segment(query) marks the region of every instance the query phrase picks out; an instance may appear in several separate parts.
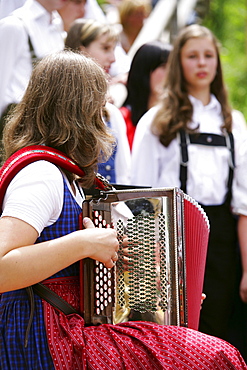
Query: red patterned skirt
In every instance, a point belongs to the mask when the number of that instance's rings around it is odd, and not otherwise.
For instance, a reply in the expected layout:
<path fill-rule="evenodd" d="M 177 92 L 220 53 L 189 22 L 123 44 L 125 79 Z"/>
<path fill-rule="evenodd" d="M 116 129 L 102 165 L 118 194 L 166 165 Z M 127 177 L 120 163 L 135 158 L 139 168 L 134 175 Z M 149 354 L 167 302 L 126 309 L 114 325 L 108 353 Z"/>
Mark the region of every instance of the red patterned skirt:
<path fill-rule="evenodd" d="M 83 318 L 76 314 L 65 315 L 52 307 L 47 302 L 43 301 L 44 315 L 49 347 L 56 370 L 90 370 L 109 370 L 135 370 L 160 369 L 173 370 L 177 369 L 190 370 L 194 369 L 199 370 L 220 370 L 247 369 L 247 366 L 237 349 L 225 341 L 188 328 L 173 326 L 164 326 L 148 322 L 129 322 L 117 325 L 106 324 L 98 326 L 85 327 Z M 47 286 L 58 294 L 78 310 L 79 302 L 79 287 L 77 278 L 63 278 L 55 281 L 45 282 Z"/>

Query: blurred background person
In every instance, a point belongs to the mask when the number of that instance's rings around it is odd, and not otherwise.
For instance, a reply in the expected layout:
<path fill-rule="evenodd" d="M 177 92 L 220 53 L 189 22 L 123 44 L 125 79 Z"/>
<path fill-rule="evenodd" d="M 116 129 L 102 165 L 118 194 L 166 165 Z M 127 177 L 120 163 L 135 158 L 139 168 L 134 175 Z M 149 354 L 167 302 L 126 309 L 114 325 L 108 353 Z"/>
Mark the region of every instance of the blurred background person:
<path fill-rule="evenodd" d="M 1 19 L 7 16 L 16 9 L 24 5 L 24 4 L 26 0 L 0 0 L 0 19 Z"/>
<path fill-rule="evenodd" d="M 89 0 L 68 0 L 64 6 L 60 9 L 59 8 L 58 12 L 63 20 L 63 26 L 65 33 L 65 39 L 67 35 L 67 33 L 72 24 L 76 19 L 83 18 L 85 17 L 86 9 L 86 2 L 91 1 Z"/>
<path fill-rule="evenodd" d="M 143 45 L 139 48 L 133 58 L 128 76 L 126 87 L 127 89 L 127 96 L 120 110 L 122 113 L 126 123 L 127 135 L 130 147 L 131 150 L 137 123 L 145 112 L 158 103 L 164 91 L 164 85 L 167 74 L 167 63 L 170 52 L 172 48 L 171 44 L 166 44 L 160 41 L 153 41 L 155 42 L 150 42 Z"/>
<path fill-rule="evenodd" d="M 105 14 L 96 0 L 69 0 L 62 8 L 58 10 L 59 13 L 63 20 L 65 33 L 67 33 L 73 22 L 77 19 L 83 18 L 88 19 L 93 19 L 103 23 L 108 23 Z"/>
<path fill-rule="evenodd" d="M 0 81 L 0 117 L 7 113 L 12 104 L 19 103 L 27 86 L 32 70 L 32 64 L 35 60 L 40 59 L 52 52 L 64 49 L 64 41 L 62 36 L 63 28 L 63 23 L 61 18 L 56 10 L 63 7 L 68 0 L 26 0 L 23 6 L 17 9 L 10 15 L 0 20 L 0 44 L 1 48 L 0 61 L 0 68 L 1 72 Z"/>
<path fill-rule="evenodd" d="M 95 60 L 104 70 L 110 80 L 109 72 L 111 64 L 115 61 L 115 57 L 114 52 L 118 38 L 118 34 L 112 25 L 101 23 L 95 20 L 77 19 L 73 24 L 69 30 L 65 44 L 66 48 L 76 51 L 80 51 L 85 55 Z M 104 176 L 109 182 L 126 185 L 130 183 L 130 152 L 126 134 L 126 128 L 124 120 L 121 113 L 117 107 L 107 101 L 105 107 L 103 114 L 105 122 L 115 137 L 117 142 L 116 147 L 110 159 L 105 163 L 99 165 L 98 172 Z"/>
<path fill-rule="evenodd" d="M 152 6 L 150 0 L 121 0 L 118 7 L 119 15 L 119 22 L 121 26 L 120 41 L 121 45 L 127 54 L 130 49 L 143 26 L 145 21 L 151 12 Z"/>
<path fill-rule="evenodd" d="M 176 39 L 170 57 L 164 96 L 160 104 L 152 108 L 143 116 L 138 124 L 133 145 L 132 184 L 156 187 L 177 186 L 196 200 L 202 207 L 208 216 L 210 224 L 210 231 L 203 291 L 207 295 L 201 310 L 199 331 L 228 340 L 228 328 L 235 302 L 235 291 L 239 289 L 237 271 L 238 263 L 236 214 L 247 216 L 247 183 L 246 160 L 241 148 L 246 146 L 247 130 L 243 128 L 243 121 L 238 112 L 231 110 L 223 77 L 218 40 L 208 28 L 195 24 L 182 29 Z"/>
<path fill-rule="evenodd" d="M 85 19 L 91 19 L 96 20 L 103 24 L 109 24 L 108 20 L 106 16 L 99 5 L 96 0 L 69 0 L 60 10 L 59 8 L 59 13 L 62 18 L 64 26 L 64 40 L 66 39 L 69 29 L 75 20 L 84 18 Z M 114 103 L 120 106 L 123 100 L 122 97 L 118 99 L 118 95 L 122 94 L 123 87 L 121 86 L 126 84 L 127 76 L 130 66 L 130 59 L 123 49 L 121 45 L 118 40 L 114 50 L 115 61 L 111 65 L 108 73 L 111 77 L 109 84 L 111 85 L 112 95 L 117 98 L 114 99 Z M 120 33 L 119 30 L 115 24 L 116 32 Z M 120 99 L 121 103 L 117 103 Z"/>

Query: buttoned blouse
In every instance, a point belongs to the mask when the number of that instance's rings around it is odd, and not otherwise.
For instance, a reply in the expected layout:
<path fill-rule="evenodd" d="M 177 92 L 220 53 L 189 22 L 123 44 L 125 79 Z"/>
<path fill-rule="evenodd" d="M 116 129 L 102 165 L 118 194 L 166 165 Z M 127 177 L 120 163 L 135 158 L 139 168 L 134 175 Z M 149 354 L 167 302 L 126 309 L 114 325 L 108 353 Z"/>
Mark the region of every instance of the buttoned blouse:
<path fill-rule="evenodd" d="M 50 13 L 35 0 L 27 0 L 23 7 L 17 9 L 9 16 L 0 20 L 0 47 L 1 51 L 0 56 L 0 116 L 9 103 L 18 103 L 21 99 L 26 88 L 32 71 L 32 64 L 28 40 L 29 35 L 36 55 L 39 59 L 52 52 L 58 51 L 64 49 L 64 42 L 62 36 L 62 32 L 63 28 L 62 19 L 56 11 Z"/>
<path fill-rule="evenodd" d="M 167 148 L 161 144 L 158 137 L 151 132 L 151 125 L 160 106 L 157 106 L 150 109 L 141 119 L 138 124 L 133 145 L 132 158 L 132 167 L 131 184 L 136 185 L 158 187 L 180 187 L 180 147 L 178 138 L 173 140 Z M 189 159 L 188 168 L 187 193 L 199 202 L 205 205 L 219 205 L 223 203 L 228 189 L 227 185 L 229 172 L 230 152 L 227 147 L 216 147 L 194 144 L 188 144 L 188 153 Z M 235 212 L 247 214 L 247 169 L 246 137 L 247 133 L 245 124 L 242 114 L 237 111 L 233 111 L 233 132 L 235 144 L 235 153 L 236 167 L 234 172 L 233 189 L 233 207 Z M 190 99 L 193 106 L 193 117 L 190 127 L 194 128 L 198 126 L 198 132 L 205 133 L 223 135 L 221 127 L 223 122 L 221 108 L 220 104 L 212 94 L 209 104 L 205 106 L 198 100 L 191 96 Z"/>

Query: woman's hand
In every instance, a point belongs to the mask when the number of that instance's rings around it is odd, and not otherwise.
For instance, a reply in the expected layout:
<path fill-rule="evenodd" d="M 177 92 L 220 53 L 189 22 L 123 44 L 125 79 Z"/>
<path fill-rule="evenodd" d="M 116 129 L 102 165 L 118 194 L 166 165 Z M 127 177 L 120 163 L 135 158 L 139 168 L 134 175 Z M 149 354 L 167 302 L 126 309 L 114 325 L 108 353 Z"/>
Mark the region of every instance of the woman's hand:
<path fill-rule="evenodd" d="M 118 256 L 117 252 L 119 247 L 119 243 L 117 239 L 117 234 L 115 230 L 111 228 L 95 228 L 94 223 L 87 217 L 83 219 L 83 224 L 85 228 L 83 231 L 84 233 L 88 233 L 88 251 L 89 249 L 88 257 L 97 260 L 101 262 L 108 268 L 112 268 L 117 260 Z"/>
<path fill-rule="evenodd" d="M 247 272 L 245 272 L 242 277 L 240 285 L 240 296 L 243 302 L 247 303 Z"/>
<path fill-rule="evenodd" d="M 0 292 L 4 292 L 22 288 L 36 283 L 48 278 L 48 277 L 74 263 L 80 260 L 88 257 L 100 261 L 108 268 L 112 268 L 118 257 L 117 253 L 119 246 L 115 229 L 95 228 L 92 222 L 88 217 L 84 219 L 85 230 L 78 230 L 58 238 L 35 244 L 38 234 L 36 230 L 27 223 L 19 219 L 11 217 L 1 217 L 0 223 Z"/>
<path fill-rule="evenodd" d="M 206 294 L 202 293 L 201 302 L 201 310 L 202 308 L 203 301 L 206 299 Z"/>

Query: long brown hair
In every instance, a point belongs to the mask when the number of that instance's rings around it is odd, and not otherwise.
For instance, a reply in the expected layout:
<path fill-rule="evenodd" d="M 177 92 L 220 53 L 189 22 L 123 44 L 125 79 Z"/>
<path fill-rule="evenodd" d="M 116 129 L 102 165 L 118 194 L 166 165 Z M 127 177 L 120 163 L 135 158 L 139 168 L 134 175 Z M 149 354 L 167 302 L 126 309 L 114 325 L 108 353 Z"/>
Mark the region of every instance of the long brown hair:
<path fill-rule="evenodd" d="M 228 102 L 226 89 L 224 85 L 219 52 L 219 44 L 216 38 L 210 30 L 205 27 L 196 24 L 183 28 L 180 32 L 174 43 L 174 48 L 170 55 L 168 63 L 168 74 L 166 82 L 166 92 L 165 97 L 162 102 L 162 106 L 157 113 L 152 124 L 152 132 L 160 137 L 160 142 L 167 147 L 176 136 L 177 131 L 183 128 L 189 132 L 188 124 L 192 121 L 193 108 L 188 96 L 188 93 L 185 80 L 183 75 L 180 56 L 182 48 L 189 39 L 194 38 L 210 38 L 215 46 L 218 61 L 216 73 L 215 77 L 210 86 L 210 92 L 215 95 L 221 106 L 224 123 L 221 129 L 225 128 L 229 133 L 232 128 L 232 122 L 231 109 Z"/>
<path fill-rule="evenodd" d="M 6 159 L 17 150 L 29 145 L 46 145 L 64 152 L 84 170 L 86 175 L 83 181 L 84 186 L 91 185 L 99 160 L 106 161 L 111 154 L 115 139 L 110 134 L 102 118 L 102 109 L 104 105 L 107 88 L 107 83 L 104 72 L 94 61 L 80 54 L 70 51 L 63 51 L 46 56 L 34 69 L 24 96 L 7 122 L 4 130 L 3 141 Z"/>
<path fill-rule="evenodd" d="M 109 24 L 102 23 L 96 20 L 92 19 L 76 19 L 73 23 L 68 32 L 67 37 L 65 43 L 65 48 L 73 51 L 77 51 L 82 53 L 86 56 L 91 57 L 91 55 L 87 52 L 86 48 L 88 48 L 92 42 L 99 39 L 102 35 L 107 36 L 107 41 L 117 43 L 119 35 L 117 29 L 113 25 Z M 108 110 L 105 107 L 103 110 L 103 115 L 106 121 L 109 121 L 110 117 Z M 109 76 L 106 74 L 107 81 Z M 96 62 L 98 61 L 93 58 Z"/>

